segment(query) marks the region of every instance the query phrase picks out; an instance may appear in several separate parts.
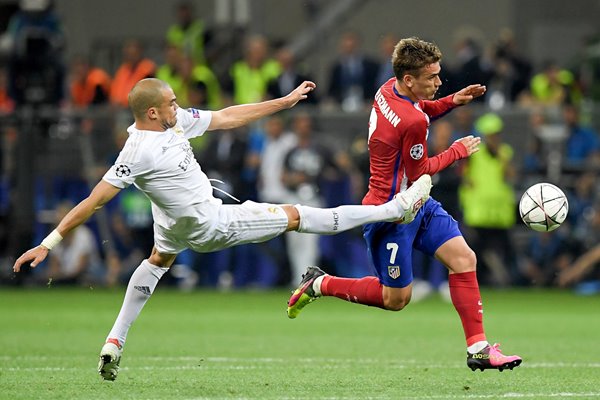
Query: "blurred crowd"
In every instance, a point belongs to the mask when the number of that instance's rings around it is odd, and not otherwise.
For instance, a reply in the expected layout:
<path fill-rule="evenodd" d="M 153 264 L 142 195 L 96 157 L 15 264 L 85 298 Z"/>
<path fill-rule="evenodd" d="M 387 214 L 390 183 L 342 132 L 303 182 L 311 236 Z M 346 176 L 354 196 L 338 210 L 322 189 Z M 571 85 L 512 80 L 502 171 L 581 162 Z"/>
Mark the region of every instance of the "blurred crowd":
<path fill-rule="evenodd" d="M 127 109 L 127 94 L 138 80 L 153 76 L 170 83 L 182 108 L 214 109 L 283 96 L 315 73 L 283 43 L 264 36 L 240 33 L 231 60 L 223 60 L 223 45 L 208 22 L 196 16 L 191 2 L 179 4 L 174 11 L 172 24 L 164 34 L 163 55 L 157 59 L 146 55 L 143 41 L 132 38 L 123 43 L 121 60 L 111 71 L 94 64 L 94 54 L 76 55 L 65 61 L 66 45 L 60 20 L 49 1 L 24 1 L 13 15 L 0 41 L 0 111 L 2 140 L 0 188 L 0 240 L 2 252 L 1 283 L 121 285 L 152 246 L 152 219 L 149 201 L 132 187 L 123 191 L 97 217 L 74 231 L 53 251 L 45 264 L 17 279 L 9 271 L 14 255 L 33 243 L 16 243 L 12 233 L 22 202 L 16 193 L 24 178 L 22 131 L 33 125 L 48 140 L 82 138 L 82 169 L 68 176 L 31 176 L 33 217 L 31 241 L 38 244 L 71 206 L 86 196 L 91 183 L 97 181 L 116 158 L 131 122 Z M 449 117 L 432 125 L 428 141 L 431 155 L 444 151 L 455 140 L 469 134 L 482 136 L 481 151 L 434 176 L 433 194 L 462 225 L 466 238 L 478 255 L 480 283 L 491 286 L 573 286 L 583 292 L 600 292 L 600 219 L 599 184 L 595 178 L 600 162 L 600 137 L 593 127 L 593 105 L 600 101 L 600 56 L 598 38 L 590 38 L 578 59 L 563 63 L 552 59 L 537 67 L 522 54 L 510 30 L 488 44 L 467 33 L 457 35 L 453 64 L 443 64 L 441 97 L 474 82 L 486 85 L 489 91 L 476 106 L 457 109 Z M 236 201 L 224 192 L 243 200 L 327 206 L 360 202 L 368 184 L 367 123 L 373 96 L 380 85 L 393 76 L 390 58 L 398 37 L 390 32 L 368 46 L 377 47 L 379 57 L 369 57 L 359 31 L 341 31 L 335 61 L 328 67 L 327 82 L 296 111 L 273 116 L 250 127 L 205 135 L 192 141 L 195 154 L 208 176 L 222 182 L 215 194 L 227 203 Z M 224 288 L 294 286 L 307 265 L 319 265 L 335 275 L 354 277 L 370 274 L 361 230 L 328 237 L 291 233 L 261 245 L 246 245 L 211 254 L 182 253 L 171 270 L 169 282 L 185 290 L 201 286 Z M 569 218 L 559 230 L 546 234 L 529 232 L 520 222 L 517 208 L 519 196 L 529 184 L 549 180 L 566 190 L 570 206 Z M 324 123 L 328 114 L 363 117 L 364 132 L 338 146 L 332 146 L 336 136 L 334 123 Z M 430 291 L 443 287 L 448 276 L 443 265 L 418 255 L 416 276 Z M 523 110 L 528 117 L 526 130 L 512 133 L 504 112 L 508 109 Z M 56 110 L 52 120 L 27 120 L 21 110 L 51 106 Z M 92 137 L 100 135 L 106 146 L 102 151 L 94 146 Z M 111 118 L 101 124 L 94 116 L 107 111 Z M 86 157 L 86 147 L 96 157 Z"/>

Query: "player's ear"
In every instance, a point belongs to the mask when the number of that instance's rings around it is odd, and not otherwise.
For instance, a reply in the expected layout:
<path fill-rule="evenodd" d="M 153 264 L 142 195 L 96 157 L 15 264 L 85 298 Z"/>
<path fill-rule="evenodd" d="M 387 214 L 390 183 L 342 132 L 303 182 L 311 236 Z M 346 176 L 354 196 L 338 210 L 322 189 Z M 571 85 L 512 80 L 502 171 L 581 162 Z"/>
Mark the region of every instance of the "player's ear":
<path fill-rule="evenodd" d="M 158 117 L 157 111 L 155 107 L 150 107 L 147 111 L 146 113 L 149 120 L 156 120 Z"/>
<path fill-rule="evenodd" d="M 414 77 L 413 76 L 409 74 L 405 74 L 403 77 L 403 82 L 408 88 L 412 88 L 413 86 Z"/>

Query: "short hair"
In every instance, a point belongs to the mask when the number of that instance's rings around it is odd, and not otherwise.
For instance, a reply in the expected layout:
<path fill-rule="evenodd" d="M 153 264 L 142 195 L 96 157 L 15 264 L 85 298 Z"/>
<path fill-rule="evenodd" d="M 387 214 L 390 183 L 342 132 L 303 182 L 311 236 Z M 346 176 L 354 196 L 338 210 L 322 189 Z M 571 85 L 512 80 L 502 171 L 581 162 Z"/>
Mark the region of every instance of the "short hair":
<path fill-rule="evenodd" d="M 416 37 L 401 39 L 395 46 L 392 57 L 392 64 L 395 77 L 399 80 L 407 73 L 418 77 L 420 69 L 426 66 L 440 61 L 442 56 L 440 49 L 434 44 L 420 39 Z"/>
<path fill-rule="evenodd" d="M 170 86 L 165 82 L 155 78 L 147 78 L 141 80 L 133 87 L 128 96 L 128 103 L 133 115 L 135 119 L 143 119 L 148 109 L 152 107 L 158 107 L 163 100 L 163 90 Z"/>

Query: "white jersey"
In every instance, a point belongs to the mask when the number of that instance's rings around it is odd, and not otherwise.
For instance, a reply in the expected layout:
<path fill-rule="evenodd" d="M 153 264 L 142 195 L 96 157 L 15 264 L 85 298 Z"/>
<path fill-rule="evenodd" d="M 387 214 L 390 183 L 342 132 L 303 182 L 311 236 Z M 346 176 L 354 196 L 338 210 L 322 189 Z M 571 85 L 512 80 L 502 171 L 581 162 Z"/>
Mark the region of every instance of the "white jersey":
<path fill-rule="evenodd" d="M 209 180 L 194 157 L 192 149 L 188 139 L 202 135 L 207 130 L 212 118 L 211 112 L 192 109 L 184 110 L 180 108 L 177 112 L 177 125 L 163 132 L 139 130 L 133 123 L 128 129 L 129 136 L 114 165 L 106 173 L 102 179 L 114 186 L 123 189 L 133 184 L 151 200 L 154 222 L 165 228 L 169 228 L 176 224 L 177 220 L 188 217 L 198 218 L 195 205 L 207 204 L 221 204 L 221 201 L 213 196 L 213 190 Z"/>

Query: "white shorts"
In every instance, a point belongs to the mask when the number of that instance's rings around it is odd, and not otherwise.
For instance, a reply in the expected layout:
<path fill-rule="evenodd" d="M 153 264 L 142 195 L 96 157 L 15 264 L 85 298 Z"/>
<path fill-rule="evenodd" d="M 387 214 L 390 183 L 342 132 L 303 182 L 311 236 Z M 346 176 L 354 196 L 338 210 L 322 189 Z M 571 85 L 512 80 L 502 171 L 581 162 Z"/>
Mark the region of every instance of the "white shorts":
<path fill-rule="evenodd" d="M 199 210 L 199 214 L 209 218 L 195 218 L 189 217 L 177 222 L 173 228 L 166 228 L 154 223 L 154 239 L 156 249 L 163 254 L 177 254 L 188 248 L 201 253 L 211 252 L 241 244 L 262 242 L 274 238 L 287 230 L 288 222 L 287 215 L 280 205 L 265 203 L 258 203 L 251 201 L 246 201 L 242 204 L 230 205 L 212 205 L 207 209 Z"/>

